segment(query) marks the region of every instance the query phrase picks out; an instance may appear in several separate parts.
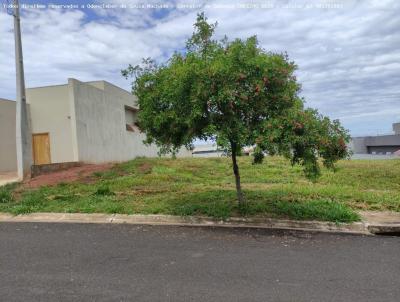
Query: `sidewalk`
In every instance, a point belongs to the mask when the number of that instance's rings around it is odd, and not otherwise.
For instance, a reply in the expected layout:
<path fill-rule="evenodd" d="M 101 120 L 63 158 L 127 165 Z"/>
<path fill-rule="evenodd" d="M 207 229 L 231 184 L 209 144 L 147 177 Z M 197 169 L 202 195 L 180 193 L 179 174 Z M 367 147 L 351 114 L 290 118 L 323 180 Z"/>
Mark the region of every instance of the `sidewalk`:
<path fill-rule="evenodd" d="M 314 221 L 300 221 L 270 218 L 245 218 L 235 217 L 224 221 L 206 217 L 188 216 L 184 217 L 165 215 L 144 215 L 106 214 L 63 213 L 35 213 L 15 216 L 5 213 L 0 213 L 0 222 L 35 222 L 58 223 L 95 223 L 118 224 L 161 225 L 213 227 L 248 228 L 293 230 L 319 232 L 326 232 L 356 234 L 368 235 L 384 233 L 400 233 L 400 213 L 384 212 L 360 212 L 363 221 L 349 224 Z"/>

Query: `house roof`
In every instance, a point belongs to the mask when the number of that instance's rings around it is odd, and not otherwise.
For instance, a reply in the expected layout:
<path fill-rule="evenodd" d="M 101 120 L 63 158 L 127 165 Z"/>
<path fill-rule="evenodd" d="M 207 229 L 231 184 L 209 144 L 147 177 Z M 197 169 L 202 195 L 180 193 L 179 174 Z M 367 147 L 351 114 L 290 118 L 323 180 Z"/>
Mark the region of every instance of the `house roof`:
<path fill-rule="evenodd" d="M 4 99 L 6 98 L 0 98 L 0 101 L 4 101 L 15 102 L 14 100 Z"/>

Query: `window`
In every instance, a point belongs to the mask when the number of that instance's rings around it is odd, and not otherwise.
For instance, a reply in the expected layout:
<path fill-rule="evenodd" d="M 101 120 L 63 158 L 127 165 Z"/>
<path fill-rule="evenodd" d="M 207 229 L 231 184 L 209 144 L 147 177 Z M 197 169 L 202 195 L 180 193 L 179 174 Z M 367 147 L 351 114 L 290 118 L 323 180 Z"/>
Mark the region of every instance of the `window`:
<path fill-rule="evenodd" d="M 135 132 L 139 131 L 137 116 L 138 111 L 139 110 L 132 107 L 125 106 L 125 118 L 126 130 L 131 132 Z"/>

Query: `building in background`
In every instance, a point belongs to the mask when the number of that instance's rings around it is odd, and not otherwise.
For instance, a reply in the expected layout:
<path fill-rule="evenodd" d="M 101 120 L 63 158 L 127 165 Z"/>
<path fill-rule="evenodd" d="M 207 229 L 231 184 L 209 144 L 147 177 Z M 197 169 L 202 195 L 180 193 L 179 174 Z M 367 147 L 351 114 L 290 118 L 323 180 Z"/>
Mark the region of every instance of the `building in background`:
<path fill-rule="evenodd" d="M 359 137 L 353 137 L 350 144 L 350 148 L 354 154 L 359 154 L 382 155 L 400 155 L 400 123 L 394 123 L 393 128 L 394 134 L 388 135 L 371 136 Z"/>
<path fill-rule="evenodd" d="M 192 153 L 193 157 L 217 157 L 230 156 L 227 150 L 223 149 L 216 144 L 217 143 L 213 143 L 211 144 L 195 145 L 194 149 Z M 253 153 L 254 149 L 253 147 L 243 147 L 241 155 L 245 156 L 249 156 Z"/>
<path fill-rule="evenodd" d="M 77 162 L 90 163 L 120 162 L 129 160 L 139 156 L 153 157 L 158 156 L 158 149 L 155 145 L 149 146 L 144 145 L 145 134 L 140 132 L 136 124 L 138 109 L 136 99 L 131 93 L 105 81 L 82 82 L 74 79 L 68 79 L 68 84 L 33 88 L 26 89 L 29 116 L 31 120 L 32 132 L 32 145 L 34 165 L 40 165 Z M 7 100 L 0 100 L 0 140 L 0 172 L 16 171 L 15 122 L 15 102 Z M 191 156 L 191 152 L 183 148 L 177 156 Z"/>
<path fill-rule="evenodd" d="M 227 155 L 226 151 L 219 148 L 215 142 L 211 144 L 195 145 L 194 149 L 192 152 L 192 156 L 195 157 L 218 157 L 227 156 Z"/>

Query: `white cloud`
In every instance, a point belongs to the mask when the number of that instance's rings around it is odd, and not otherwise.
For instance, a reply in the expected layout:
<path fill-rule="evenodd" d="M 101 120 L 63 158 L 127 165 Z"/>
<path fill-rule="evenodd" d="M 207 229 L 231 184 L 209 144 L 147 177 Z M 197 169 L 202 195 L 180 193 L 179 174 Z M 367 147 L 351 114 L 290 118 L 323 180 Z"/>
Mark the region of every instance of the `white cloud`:
<path fill-rule="evenodd" d="M 211 8 L 214 3 L 226 3 L 237 6 L 249 1 L 239 0 L 235 1 L 208 1 L 204 3 L 193 1 L 194 4 L 207 4 L 206 13 L 212 21 L 218 21 L 217 37 L 227 34 L 229 38 L 244 37 L 256 34 L 263 48 L 278 52 L 286 51 L 299 67 L 298 78 L 303 87 L 302 95 L 306 98 L 307 104 L 334 118 L 342 118 L 345 125 L 355 134 L 389 130 L 392 122 L 399 120 L 400 96 L 400 48 L 400 18 L 400 6 L 397 1 L 326 1 L 322 0 L 306 1 L 253 1 L 252 3 L 270 3 L 274 8 L 265 9 Z M 186 38 L 190 36 L 197 10 L 177 10 L 128 9 L 124 10 L 95 10 L 90 15 L 78 10 L 34 10 L 24 11 L 22 21 L 26 79 L 28 87 L 43 85 L 65 83 L 68 76 L 83 80 L 106 79 L 129 90 L 129 83 L 120 76 L 120 70 L 130 63 L 137 64 L 144 56 L 163 60 L 174 51 L 182 48 Z M 13 98 L 15 86 L 13 56 L 12 18 L 1 11 L 0 16 L 0 96 Z M 314 8 L 318 5 L 337 3 L 339 8 Z M 284 8 L 283 4 L 289 4 L 300 8 Z M 170 7 L 176 5 L 177 1 L 167 1 Z"/>

